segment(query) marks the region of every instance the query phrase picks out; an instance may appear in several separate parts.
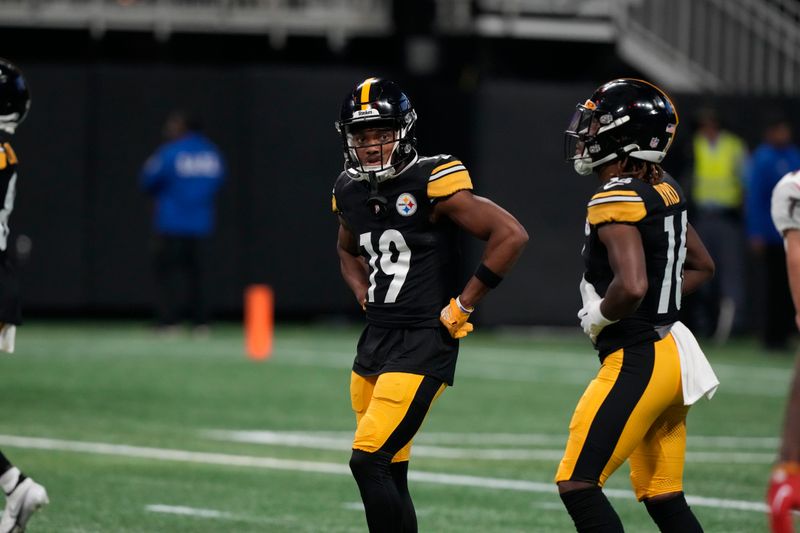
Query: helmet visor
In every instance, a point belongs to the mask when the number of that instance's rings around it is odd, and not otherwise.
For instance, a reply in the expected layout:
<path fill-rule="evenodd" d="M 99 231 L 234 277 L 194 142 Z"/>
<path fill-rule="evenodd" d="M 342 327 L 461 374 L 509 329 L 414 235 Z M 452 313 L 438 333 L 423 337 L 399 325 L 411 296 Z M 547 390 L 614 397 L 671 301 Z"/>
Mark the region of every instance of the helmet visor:
<path fill-rule="evenodd" d="M 594 111 L 583 105 L 579 104 L 576 108 L 567 128 L 564 133 L 564 156 L 566 161 L 590 157 L 586 150 L 586 146 L 591 143 L 595 134 L 599 128 L 599 123 L 593 119 L 594 115 Z"/>

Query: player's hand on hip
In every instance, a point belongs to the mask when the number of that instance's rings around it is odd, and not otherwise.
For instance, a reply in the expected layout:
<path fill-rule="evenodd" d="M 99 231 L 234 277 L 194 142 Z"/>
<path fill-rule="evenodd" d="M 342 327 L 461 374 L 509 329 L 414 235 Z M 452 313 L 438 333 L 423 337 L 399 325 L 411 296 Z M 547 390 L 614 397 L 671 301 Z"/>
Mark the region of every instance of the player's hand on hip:
<path fill-rule="evenodd" d="M 792 511 L 800 509 L 800 466 L 796 463 L 781 463 L 774 468 L 771 476 L 767 494 L 767 500 L 771 533 L 794 533 Z"/>
<path fill-rule="evenodd" d="M 458 298 L 451 298 L 449 304 L 442 309 L 440 313 L 440 322 L 445 326 L 452 338 L 459 339 L 465 337 L 474 329 L 472 324 L 468 322 L 469 317 L 474 309 L 464 307 Z"/>
<path fill-rule="evenodd" d="M 597 337 L 604 328 L 610 324 L 618 321 L 616 320 L 610 320 L 603 315 L 600 309 L 603 299 L 592 299 L 585 304 L 579 311 L 577 315 L 581 322 L 581 326 L 585 334 L 589 336 L 593 343 L 596 343 Z"/>

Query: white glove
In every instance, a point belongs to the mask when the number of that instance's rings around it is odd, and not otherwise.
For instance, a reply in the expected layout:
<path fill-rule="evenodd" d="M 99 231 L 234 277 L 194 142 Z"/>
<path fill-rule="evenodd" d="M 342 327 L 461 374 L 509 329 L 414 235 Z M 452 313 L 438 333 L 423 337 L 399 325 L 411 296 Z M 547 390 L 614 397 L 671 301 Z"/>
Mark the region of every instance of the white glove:
<path fill-rule="evenodd" d="M 582 300 L 582 303 L 584 307 L 589 303 L 597 300 L 601 300 L 601 298 L 596 291 L 593 285 L 587 281 L 582 276 L 579 288 Z"/>
<path fill-rule="evenodd" d="M 593 343 L 596 343 L 597 337 L 604 327 L 610 324 L 617 322 L 619 320 L 609 320 L 601 313 L 600 306 L 603 300 L 596 291 L 593 285 L 582 278 L 579 286 L 583 304 L 577 315 L 581 322 L 581 326 L 583 330 L 590 338 Z"/>

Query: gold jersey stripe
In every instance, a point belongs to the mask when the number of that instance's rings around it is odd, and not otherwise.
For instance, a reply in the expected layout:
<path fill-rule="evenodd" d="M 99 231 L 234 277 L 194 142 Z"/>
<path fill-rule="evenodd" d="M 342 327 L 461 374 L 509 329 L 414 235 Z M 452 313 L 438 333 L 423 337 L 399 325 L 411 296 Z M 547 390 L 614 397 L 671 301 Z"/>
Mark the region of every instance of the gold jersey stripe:
<path fill-rule="evenodd" d="M 13 149 L 10 144 L 7 142 L 2 145 L 4 149 L 7 154 L 9 164 L 14 165 L 18 164 L 18 160 L 16 155 Z"/>
<path fill-rule="evenodd" d="M 639 195 L 636 191 L 620 190 L 611 190 L 613 191 L 601 192 L 596 194 L 591 198 L 592 200 L 612 196 L 630 196 L 635 197 Z"/>
<path fill-rule="evenodd" d="M 332 212 L 336 214 L 340 213 L 339 212 L 337 204 L 335 195 L 332 195 Z"/>
<path fill-rule="evenodd" d="M 630 223 L 637 222 L 643 219 L 647 214 L 644 202 L 640 201 L 623 201 L 619 202 L 611 202 L 598 204 L 588 207 L 588 222 L 593 225 L 616 222 L 625 223 Z"/>
<path fill-rule="evenodd" d="M 662 183 L 655 185 L 654 188 L 659 194 L 662 198 L 667 206 L 674 205 L 680 203 L 680 196 L 670 184 L 663 181 Z"/>
<path fill-rule="evenodd" d="M 363 82 L 360 96 L 361 110 L 367 109 L 367 104 L 369 101 L 370 88 L 375 78 L 368 78 Z"/>
<path fill-rule="evenodd" d="M 449 162 L 444 164 L 437 167 L 432 170 L 431 175 L 435 174 L 438 172 L 457 165 L 462 165 L 461 161 L 456 160 L 456 161 Z"/>
<path fill-rule="evenodd" d="M 462 170 L 445 176 L 437 180 L 428 183 L 427 193 L 429 198 L 437 198 L 449 196 L 460 190 L 472 190 L 473 186 L 468 171 Z"/>

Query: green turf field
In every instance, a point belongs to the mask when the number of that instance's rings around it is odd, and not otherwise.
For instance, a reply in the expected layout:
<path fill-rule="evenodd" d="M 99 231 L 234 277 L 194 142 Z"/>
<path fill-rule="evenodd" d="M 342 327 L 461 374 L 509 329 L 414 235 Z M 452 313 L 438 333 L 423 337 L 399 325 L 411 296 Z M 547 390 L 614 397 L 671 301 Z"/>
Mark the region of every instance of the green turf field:
<path fill-rule="evenodd" d="M 260 364 L 246 360 L 239 327 L 218 326 L 208 339 L 158 338 L 140 324 L 30 323 L 18 331 L 16 355 L 0 357 L 1 400 L 0 447 L 10 459 L 48 488 L 52 504 L 31 520 L 31 532 L 346 532 L 366 531 L 359 495 L 346 467 L 354 419 L 349 407 L 349 369 L 359 329 L 287 326 L 277 328 L 274 357 Z M 422 532 L 567 532 L 573 529 L 551 482 L 565 439 L 569 416 L 584 387 L 597 369 L 596 357 L 582 336 L 477 333 L 463 342 L 455 385 L 438 400 L 417 440 L 412 462 L 412 487 Z M 775 451 L 792 364 L 791 356 L 764 355 L 753 342 L 739 341 L 721 349 L 706 348 L 723 385 L 712 402 L 703 400 L 690 414 L 686 490 L 707 532 L 765 532 L 762 501 L 766 480 Z M 655 532 L 644 509 L 630 494 L 626 466 L 608 482 L 608 491 L 629 532 Z"/>

